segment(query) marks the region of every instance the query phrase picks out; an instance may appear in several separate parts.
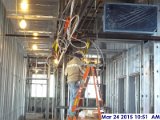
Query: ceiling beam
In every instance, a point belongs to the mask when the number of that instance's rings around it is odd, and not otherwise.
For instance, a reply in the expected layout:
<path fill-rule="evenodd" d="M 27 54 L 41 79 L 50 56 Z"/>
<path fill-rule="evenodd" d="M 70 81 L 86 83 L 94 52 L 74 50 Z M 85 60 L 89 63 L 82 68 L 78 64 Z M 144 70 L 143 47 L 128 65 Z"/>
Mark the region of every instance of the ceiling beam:
<path fill-rule="evenodd" d="M 43 49 L 42 48 L 37 50 L 29 49 L 31 48 L 26 48 L 26 50 L 25 50 L 27 55 L 31 56 L 29 55 L 35 55 L 48 56 L 52 51 L 52 50 L 47 48 Z"/>
<path fill-rule="evenodd" d="M 34 42 L 37 43 L 35 42 L 42 43 L 46 43 L 51 44 L 49 43 L 53 42 L 53 39 L 45 39 L 37 38 L 39 39 L 35 38 L 37 39 L 31 38 L 26 38 L 22 40 L 25 42 L 30 42 L 30 43 Z M 20 40 L 21 40 L 21 39 L 20 38 Z"/>
<path fill-rule="evenodd" d="M 109 39 L 119 39 L 120 41 L 123 40 L 123 41 L 128 40 L 126 41 L 133 40 L 131 41 L 135 40 L 136 42 L 136 40 L 151 41 L 160 41 L 160 36 L 155 36 L 147 34 L 136 34 L 122 33 L 117 33 L 108 32 L 104 33 L 97 33 L 99 34 L 88 33 L 86 37 L 90 37 L 91 38 L 96 39 L 98 35 L 98 38 Z"/>
<path fill-rule="evenodd" d="M 44 45 L 48 45 L 52 44 L 48 41 L 44 42 L 38 41 L 24 41 L 23 40 L 24 44 L 29 44 L 27 43 L 31 44 Z"/>
<path fill-rule="evenodd" d="M 51 49 L 47 48 L 43 48 L 35 50 L 34 50 L 27 48 L 25 49 L 28 51 L 36 51 L 34 52 L 43 51 L 49 51 L 50 53 Z"/>
<path fill-rule="evenodd" d="M 37 15 L 21 15 L 15 14 L 11 14 L 6 16 L 8 17 L 6 18 L 15 19 L 19 19 L 32 20 L 40 20 L 38 21 L 45 20 L 45 21 L 49 20 L 53 21 L 53 19 L 57 19 L 57 16 L 51 16 Z"/>
<path fill-rule="evenodd" d="M 102 43 L 100 42 L 109 43 L 121 43 L 134 44 L 140 44 L 143 42 L 140 40 L 130 40 L 124 39 L 126 40 L 121 39 L 117 39 L 103 38 L 99 38 L 96 40 L 94 41 L 98 43 L 98 42 Z"/>
<path fill-rule="evenodd" d="M 101 49 L 102 53 L 119 53 L 127 50 L 125 49 Z M 89 49 L 89 52 L 96 53 L 97 53 L 97 50 L 95 49 Z M 99 52 L 99 51 L 98 50 L 98 52 Z"/>
<path fill-rule="evenodd" d="M 52 34 L 52 32 L 48 31 L 42 31 L 30 30 L 18 30 L 20 31 L 16 31 L 22 33 L 27 33 L 31 34 L 35 33 L 44 34 Z"/>
<path fill-rule="evenodd" d="M 31 35 L 27 35 L 15 34 L 5 34 L 5 36 L 10 37 L 32 37 L 32 38 L 36 36 Z M 39 36 L 35 37 L 37 38 L 51 38 L 51 36 L 41 35 Z"/>

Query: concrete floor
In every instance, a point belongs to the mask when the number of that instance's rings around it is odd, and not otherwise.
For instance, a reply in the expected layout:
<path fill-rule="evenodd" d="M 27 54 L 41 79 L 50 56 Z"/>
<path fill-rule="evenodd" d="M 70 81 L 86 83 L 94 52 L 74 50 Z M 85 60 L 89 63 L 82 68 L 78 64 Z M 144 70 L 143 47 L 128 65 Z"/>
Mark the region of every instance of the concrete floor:
<path fill-rule="evenodd" d="M 43 114 L 41 113 L 27 113 L 26 116 L 26 120 L 46 120 L 43 118 Z M 98 120 L 99 119 L 93 118 L 86 118 L 84 119 L 78 118 L 78 120 L 92 120 L 90 119 L 94 120 Z M 53 119 L 48 119 L 51 120 Z"/>
<path fill-rule="evenodd" d="M 43 118 L 43 114 L 41 113 L 27 113 L 26 116 L 26 120 L 46 120 Z"/>

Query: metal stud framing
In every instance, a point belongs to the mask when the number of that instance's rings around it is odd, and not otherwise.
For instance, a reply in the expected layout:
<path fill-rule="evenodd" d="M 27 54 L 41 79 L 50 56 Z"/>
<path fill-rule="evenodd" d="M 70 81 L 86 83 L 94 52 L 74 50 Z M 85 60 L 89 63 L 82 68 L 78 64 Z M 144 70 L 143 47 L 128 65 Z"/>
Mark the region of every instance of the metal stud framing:
<path fill-rule="evenodd" d="M 120 55 L 116 57 L 113 59 L 107 60 L 107 74 L 106 72 L 107 76 L 106 86 L 108 87 L 106 90 L 106 101 L 109 101 L 105 103 L 112 109 L 112 112 L 117 113 L 119 113 L 120 107 L 119 109 L 120 99 L 120 94 L 119 90 L 122 89 L 120 85 L 120 83 L 123 79 L 123 95 L 124 97 L 121 103 L 123 102 L 124 103 L 123 110 L 124 108 L 123 112 L 128 113 L 129 113 L 134 110 L 135 113 L 138 112 L 136 102 L 135 105 L 136 106 L 130 106 L 131 98 L 130 100 L 130 95 L 133 91 L 131 88 L 132 84 L 137 83 L 136 82 L 137 76 L 140 74 L 141 70 L 141 55 L 142 57 L 141 49 L 141 45 L 138 45 L 127 50 L 129 51 L 124 52 Z M 135 101 L 138 99 L 136 93 L 137 95 L 137 91 L 136 90 L 134 91 L 135 97 Z M 134 77 L 135 81 L 132 82 L 134 83 L 131 83 L 131 79 L 133 79 Z M 137 84 L 138 85 L 139 85 L 138 81 Z M 136 89 L 136 85 L 135 88 L 133 89 Z M 139 94 L 140 96 L 140 93 Z"/>
<path fill-rule="evenodd" d="M 142 71 L 143 71 L 141 75 L 142 76 L 141 79 L 142 77 L 141 82 L 141 91 L 142 89 L 141 100 L 142 100 L 141 103 L 141 112 L 144 113 L 149 113 L 150 111 L 150 101 L 151 103 L 150 99 L 151 89 L 151 84 L 152 80 L 150 71 L 151 69 L 150 70 L 151 66 L 150 68 L 151 65 L 150 60 L 151 56 L 150 58 L 151 52 L 150 54 L 151 50 L 150 50 L 152 47 L 152 43 L 146 43 L 145 45 L 144 43 L 143 52 L 143 62 Z"/>
<path fill-rule="evenodd" d="M 16 38 L 10 37 L 5 37 L 4 34 L 7 33 L 13 33 L 12 25 L 10 20 L 5 17 L 6 16 L 6 12 L 2 3 L 2 1 L 0 1 L 0 48 L 0 120 L 18 120 L 23 118 L 24 116 L 24 106 L 25 98 L 24 100 L 25 90 L 25 81 L 24 79 L 26 71 L 26 62 L 24 58 L 23 57 L 23 50 L 20 44 L 18 42 L 17 44 Z"/>
<path fill-rule="evenodd" d="M 124 52 L 120 55 L 111 59 L 107 59 L 106 63 L 106 72 L 107 76 L 106 81 L 106 88 L 107 86 L 106 93 L 106 104 L 111 108 L 113 113 L 118 113 L 120 112 L 118 107 L 124 102 L 124 106 L 120 106 L 125 108 L 124 109 L 123 113 L 159 113 L 160 111 L 159 106 L 160 108 L 160 99 L 159 101 L 160 95 L 160 84 L 159 80 L 160 74 L 160 63 L 159 65 L 160 57 L 160 42 L 146 42 L 148 43 L 143 43 L 127 50 L 128 51 Z M 124 99 L 122 100 L 120 104 L 119 101 L 121 98 L 118 91 L 120 86 L 119 87 L 120 80 L 124 79 L 122 80 L 124 80 L 123 85 L 124 83 Z"/>

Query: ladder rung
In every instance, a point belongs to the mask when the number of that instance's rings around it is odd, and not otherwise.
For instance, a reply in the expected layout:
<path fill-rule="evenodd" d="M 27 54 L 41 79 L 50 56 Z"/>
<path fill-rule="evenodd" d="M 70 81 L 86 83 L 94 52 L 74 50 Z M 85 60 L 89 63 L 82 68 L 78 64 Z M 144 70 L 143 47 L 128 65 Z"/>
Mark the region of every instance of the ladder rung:
<path fill-rule="evenodd" d="M 75 99 L 77 100 L 74 100 L 74 105 L 72 107 L 73 111 L 79 110 L 82 109 L 87 109 L 87 110 L 91 108 L 86 108 L 78 106 L 81 105 L 85 98 L 86 97 L 82 97 L 85 95 L 85 91 L 87 88 L 89 80 L 89 75 L 92 74 L 90 75 L 94 76 L 94 81 L 96 82 L 97 79 L 98 81 L 97 76 L 97 75 L 94 67 L 87 67 L 86 71 L 85 72 L 83 77 L 86 79 L 83 79 L 87 81 L 83 81 L 80 85 L 80 87 L 77 94 L 76 98 Z M 96 94 L 97 94 L 98 92 L 100 96 L 100 98 L 96 95 L 96 99 L 98 105 L 95 107 L 93 108 L 99 111 L 103 103 L 103 101 L 101 97 L 99 85 L 96 87 L 98 87 L 97 90 L 94 83 L 94 89 L 96 90 Z M 99 113 L 99 118 L 101 117 Z M 93 109 L 92 107 L 91 109 Z"/>
<path fill-rule="evenodd" d="M 86 99 L 84 98 L 78 98 L 81 99 Z"/>
<path fill-rule="evenodd" d="M 75 109 L 77 110 L 81 109 L 86 110 L 84 109 L 89 110 L 97 110 L 97 107 L 79 107 Z"/>
<path fill-rule="evenodd" d="M 80 98 L 78 99 L 83 100 L 85 98 Z"/>

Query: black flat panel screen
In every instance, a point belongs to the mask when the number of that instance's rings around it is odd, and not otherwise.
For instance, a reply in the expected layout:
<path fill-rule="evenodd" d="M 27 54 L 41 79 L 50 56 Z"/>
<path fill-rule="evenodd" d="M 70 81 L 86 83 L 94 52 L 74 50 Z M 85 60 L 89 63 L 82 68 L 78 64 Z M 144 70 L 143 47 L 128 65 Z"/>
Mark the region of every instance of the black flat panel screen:
<path fill-rule="evenodd" d="M 132 4 L 131 4 L 105 4 L 104 9 L 104 15 L 103 28 L 104 32 L 127 32 L 138 33 L 142 33 L 153 34 L 157 29 L 157 6 L 151 5 Z"/>

